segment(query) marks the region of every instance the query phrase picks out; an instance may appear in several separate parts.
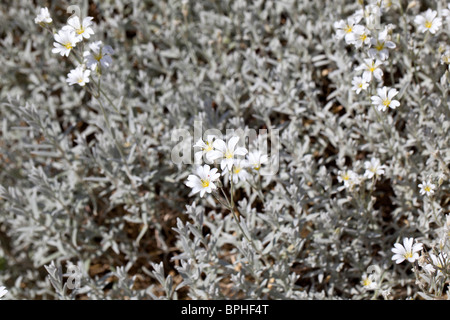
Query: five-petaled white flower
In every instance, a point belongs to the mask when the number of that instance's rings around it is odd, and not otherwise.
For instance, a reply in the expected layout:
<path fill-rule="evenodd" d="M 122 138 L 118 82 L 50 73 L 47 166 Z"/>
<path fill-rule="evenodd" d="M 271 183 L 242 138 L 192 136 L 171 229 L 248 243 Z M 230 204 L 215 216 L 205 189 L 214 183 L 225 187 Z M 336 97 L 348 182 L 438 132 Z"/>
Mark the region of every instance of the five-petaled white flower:
<path fill-rule="evenodd" d="M 85 86 L 89 81 L 89 77 L 91 73 L 91 71 L 90 70 L 86 70 L 83 65 L 80 65 L 68 73 L 66 81 L 71 85 L 77 84 L 81 86 Z"/>
<path fill-rule="evenodd" d="M 422 248 L 422 244 L 420 243 L 415 243 L 413 246 L 414 239 L 412 238 L 404 238 L 403 241 L 403 245 L 399 244 L 400 243 L 395 243 L 393 248 L 391 250 L 394 254 L 392 258 L 393 261 L 394 259 L 397 264 L 401 264 L 404 260 L 408 260 L 409 262 L 413 262 L 419 259 L 419 255 L 418 252 L 423 249 Z"/>
<path fill-rule="evenodd" d="M 376 279 L 374 274 L 366 275 L 368 274 L 364 273 L 361 280 L 361 283 L 366 290 L 375 290 L 377 287 Z"/>
<path fill-rule="evenodd" d="M 40 8 L 39 12 L 36 17 L 34 21 L 37 24 L 49 24 L 53 21 L 50 15 L 49 11 L 47 7 L 43 7 L 45 8 Z"/>
<path fill-rule="evenodd" d="M 382 81 L 383 72 L 380 67 L 383 63 L 379 60 L 369 59 L 371 58 L 367 59 L 364 59 L 364 63 L 357 67 L 356 70 L 359 71 L 363 71 L 363 72 L 362 76 L 365 81 L 369 82 L 372 80 L 372 76 L 376 78 L 378 81 Z"/>
<path fill-rule="evenodd" d="M 396 48 L 396 47 L 395 43 L 389 40 L 388 35 L 388 29 L 386 29 L 379 33 L 377 38 L 372 38 L 371 40 L 371 44 L 372 46 L 368 51 L 369 56 L 374 59 L 378 56 L 381 61 L 385 60 L 389 57 L 389 53 L 388 49 L 392 49 Z"/>
<path fill-rule="evenodd" d="M 232 179 L 233 183 L 237 183 L 240 181 L 246 181 L 249 177 L 250 176 L 246 169 L 249 165 L 247 160 L 243 159 L 235 159 L 231 171 L 226 167 L 223 172 L 222 175 L 230 174 L 230 179 Z"/>
<path fill-rule="evenodd" d="M 69 18 L 67 22 L 67 25 L 62 28 L 62 30 L 66 30 L 76 32 L 74 33 L 82 39 L 80 40 L 84 39 L 82 38 L 89 39 L 91 35 L 95 34 L 94 33 L 93 29 L 91 27 L 93 24 L 92 19 L 93 21 L 93 17 L 86 17 L 81 21 L 80 17 L 76 16 L 72 16 L 74 17 Z"/>
<path fill-rule="evenodd" d="M 431 264 L 427 264 L 423 267 L 426 271 L 430 273 L 430 274 L 436 272 L 437 276 L 441 276 L 443 275 L 441 270 L 445 267 L 444 266 L 448 264 L 447 258 L 447 254 L 442 252 L 436 256 L 435 254 L 431 253 L 429 255 L 431 260 Z"/>
<path fill-rule="evenodd" d="M 371 41 L 370 32 L 365 26 L 359 25 L 355 25 L 353 31 L 354 35 L 353 38 L 353 43 L 357 49 L 364 45 L 368 45 Z"/>
<path fill-rule="evenodd" d="M 52 50 L 53 53 L 60 53 L 61 56 L 69 56 L 69 55 L 71 51 L 81 39 L 76 35 L 74 31 L 70 30 L 60 30 L 59 32 L 54 35 L 55 43 L 54 41 L 54 46 L 55 46 Z"/>
<path fill-rule="evenodd" d="M 216 168 L 211 169 L 209 165 L 206 164 L 198 167 L 196 171 L 196 175 L 189 175 L 186 184 L 187 186 L 192 188 L 192 194 L 200 193 L 200 197 L 203 197 L 205 193 L 210 193 L 218 187 L 213 182 L 220 178 L 220 173 L 217 173 L 218 169 Z"/>
<path fill-rule="evenodd" d="M 372 158 L 370 161 L 366 161 L 364 164 L 366 170 L 363 176 L 367 178 L 367 179 L 371 179 L 375 176 L 376 177 L 384 174 L 384 170 L 385 166 L 380 164 L 380 160 L 376 158 Z"/>
<path fill-rule="evenodd" d="M 8 293 L 8 290 L 6 290 L 6 287 L 2 286 L 0 286 L 0 299 Z"/>
<path fill-rule="evenodd" d="M 450 23 L 450 2 L 447 7 L 448 8 L 443 9 L 442 12 L 442 16 L 445 17 L 446 17 L 446 21 L 449 25 Z"/>
<path fill-rule="evenodd" d="M 261 167 L 263 164 L 267 163 L 269 159 L 267 154 L 262 154 L 259 150 L 255 150 L 255 151 L 250 152 L 247 156 L 248 163 L 251 168 L 258 171 Z"/>
<path fill-rule="evenodd" d="M 216 137 L 213 135 L 208 135 L 206 141 L 204 141 L 200 139 L 194 144 L 194 148 L 200 148 L 200 151 L 197 151 L 194 155 L 194 156 L 196 163 L 201 163 L 201 161 L 204 155 L 205 155 L 208 161 L 212 161 L 210 158 L 211 153 L 214 149 L 213 145 L 213 141 Z"/>
<path fill-rule="evenodd" d="M 352 90 L 354 90 L 358 95 L 362 90 L 366 90 L 368 88 L 369 84 L 364 78 L 359 76 L 355 76 L 352 81 L 352 86 L 353 84 Z"/>
<path fill-rule="evenodd" d="M 442 22 L 441 18 L 437 17 L 437 11 L 431 10 L 433 9 L 428 9 L 425 13 L 416 16 L 414 20 L 415 24 L 417 24 L 417 27 L 418 31 L 424 33 L 428 31 L 433 34 L 435 34 L 441 26 Z"/>
<path fill-rule="evenodd" d="M 344 38 L 347 44 L 350 44 L 354 42 L 355 37 L 354 30 L 354 26 L 358 23 L 359 19 L 355 19 L 354 17 L 350 17 L 346 19 L 348 20 L 341 20 L 334 23 L 334 26 L 336 30 L 336 35 L 337 39 L 340 39 Z"/>
<path fill-rule="evenodd" d="M 97 41 L 90 44 L 89 47 L 91 51 L 85 51 L 84 54 L 85 62 L 88 68 L 95 70 L 97 67 L 106 68 L 110 67 L 112 63 L 112 59 L 111 56 L 114 52 L 111 46 L 107 45 L 102 45 L 102 41 Z"/>
<path fill-rule="evenodd" d="M 434 190 L 436 187 L 436 185 L 431 183 L 431 182 L 429 179 L 428 181 L 424 181 L 420 184 L 418 186 L 420 189 L 420 194 L 430 196 L 433 194 L 434 194 Z"/>
<path fill-rule="evenodd" d="M 358 174 L 351 170 L 346 170 L 344 171 L 339 171 L 338 174 L 337 178 L 340 183 L 344 182 L 343 183 L 346 188 L 352 188 L 357 184 L 359 183 L 359 178 Z"/>
<path fill-rule="evenodd" d="M 399 92 L 394 88 L 389 88 L 385 86 L 381 88 L 377 88 L 377 95 L 371 97 L 372 103 L 374 105 L 378 108 L 379 111 L 386 111 L 388 107 L 389 108 L 394 109 L 400 106 L 400 102 L 397 100 L 393 100 L 393 97 Z"/>
<path fill-rule="evenodd" d="M 235 148 L 239 140 L 239 136 L 234 136 L 229 139 L 228 143 L 226 143 L 221 139 L 216 139 L 213 143 L 214 150 L 210 152 L 209 158 L 213 161 L 221 158 L 220 168 L 221 167 L 222 171 L 226 166 L 230 171 L 234 162 L 235 156 L 245 156 L 248 152 L 246 148 L 240 147 Z"/>

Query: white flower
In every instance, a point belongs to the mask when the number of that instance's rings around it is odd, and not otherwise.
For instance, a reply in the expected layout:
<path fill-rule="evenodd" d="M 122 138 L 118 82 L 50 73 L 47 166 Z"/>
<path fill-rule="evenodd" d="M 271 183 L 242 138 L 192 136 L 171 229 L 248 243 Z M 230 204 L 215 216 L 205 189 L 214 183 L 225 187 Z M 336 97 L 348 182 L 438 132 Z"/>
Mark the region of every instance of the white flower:
<path fill-rule="evenodd" d="M 363 77 L 355 76 L 352 81 L 352 86 L 353 84 L 352 90 L 356 91 L 356 94 L 358 94 L 362 91 L 360 90 L 365 90 L 368 88 L 369 84 Z"/>
<path fill-rule="evenodd" d="M 437 11 L 431 10 L 433 9 L 429 9 L 422 15 L 417 15 L 414 20 L 415 24 L 417 24 L 417 27 L 418 31 L 424 33 L 428 31 L 433 34 L 435 34 L 441 26 L 442 22 L 441 18 L 437 17 Z"/>
<path fill-rule="evenodd" d="M 6 288 L 3 286 L 0 286 L 0 299 L 8 293 L 8 289 L 7 291 Z"/>
<path fill-rule="evenodd" d="M 338 174 L 338 180 L 341 184 L 343 182 L 345 187 L 348 188 L 353 188 L 355 184 L 358 184 L 359 182 L 359 177 L 354 171 L 350 170 L 346 170 L 344 171 L 339 171 Z"/>
<path fill-rule="evenodd" d="M 210 161 L 210 154 L 214 149 L 213 145 L 213 141 L 216 137 L 213 135 L 208 135 L 206 141 L 204 141 L 200 139 L 194 144 L 194 148 L 200 148 L 200 151 L 196 152 L 194 155 L 196 163 L 201 163 L 201 161 L 204 155 L 205 155 L 207 160 Z"/>
<path fill-rule="evenodd" d="M 246 181 L 249 177 L 250 176 L 246 169 L 249 165 L 246 159 L 235 159 L 234 162 L 233 166 L 231 170 L 232 175 L 228 169 L 226 167 L 221 175 L 230 174 L 230 179 L 232 178 L 234 184 L 236 184 L 240 181 Z"/>
<path fill-rule="evenodd" d="M 360 19 L 364 18 L 365 19 L 367 28 L 371 29 L 375 29 L 379 24 L 379 20 L 382 14 L 380 8 L 377 4 L 367 4 L 369 5 L 365 5 L 365 10 L 361 9 L 356 11 L 354 15 L 353 15 L 356 19 Z"/>
<path fill-rule="evenodd" d="M 375 290 L 377 287 L 376 279 L 374 274 L 367 275 L 365 272 L 362 277 L 361 283 L 366 290 Z"/>
<path fill-rule="evenodd" d="M 356 70 L 359 71 L 363 71 L 363 72 L 362 76 L 365 81 L 369 82 L 372 80 L 372 76 L 376 78 L 378 81 L 382 81 L 383 72 L 380 68 L 380 67 L 383 63 L 379 60 L 369 59 L 364 59 L 364 63 L 357 67 Z"/>
<path fill-rule="evenodd" d="M 370 32 L 365 26 L 360 25 L 356 25 L 353 30 L 354 34 L 354 39 L 353 43 L 357 49 L 361 47 L 365 44 L 366 45 L 370 44 L 371 41 Z"/>
<path fill-rule="evenodd" d="M 53 53 L 60 53 L 61 56 L 69 56 L 70 52 L 76 45 L 81 39 L 72 31 L 70 30 L 60 30 L 59 32 L 54 35 L 55 43 L 54 41 L 54 46 L 55 46 L 52 50 Z"/>
<path fill-rule="evenodd" d="M 422 244 L 420 243 L 415 243 L 413 246 L 414 239 L 412 238 L 404 238 L 403 241 L 403 245 L 399 244 L 400 243 L 395 243 L 393 248 L 391 250 L 394 254 L 392 258 L 392 260 L 396 260 L 395 262 L 398 264 L 403 262 L 404 260 L 408 260 L 409 262 L 413 262 L 419 259 L 419 255 L 418 252 L 423 249 L 422 248 Z"/>
<path fill-rule="evenodd" d="M 389 88 L 385 86 L 377 89 L 377 95 L 371 97 L 372 103 L 374 105 L 381 111 L 386 111 L 388 107 L 394 109 L 400 106 L 400 102 L 397 100 L 393 100 L 393 97 L 399 92 L 394 88 Z"/>
<path fill-rule="evenodd" d="M 442 275 L 441 268 L 442 270 L 447 263 L 447 256 L 445 253 L 441 253 L 437 256 L 432 253 L 429 254 L 432 264 L 426 264 L 424 267 L 425 270 L 430 273 L 430 274 L 435 272 L 437 267 L 437 276 Z"/>
<path fill-rule="evenodd" d="M 392 5 L 392 0 L 377 0 L 377 4 L 378 6 L 386 11 L 390 10 L 389 9 Z"/>
<path fill-rule="evenodd" d="M 49 11 L 47 7 L 43 7 L 45 8 L 40 8 L 40 10 L 34 21 L 37 24 L 44 24 L 42 23 L 48 24 L 52 23 L 52 19 L 50 15 Z"/>
<path fill-rule="evenodd" d="M 334 26 L 336 30 L 336 38 L 340 40 L 344 38 L 347 44 L 349 44 L 353 43 L 355 38 L 354 31 L 354 27 L 357 22 L 354 17 L 350 17 L 346 19 L 348 20 L 341 20 L 334 23 Z"/>
<path fill-rule="evenodd" d="M 87 67 L 93 70 L 95 70 L 97 67 L 106 68 L 110 67 L 112 63 L 112 59 L 111 56 L 114 52 L 111 46 L 107 45 L 102 46 L 102 41 L 97 41 L 90 44 L 89 43 L 89 47 L 91 51 L 85 51 L 83 54 Z"/>
<path fill-rule="evenodd" d="M 424 181 L 420 184 L 418 186 L 420 189 L 420 194 L 424 195 L 425 193 L 428 197 L 429 196 L 433 194 L 434 194 L 434 190 L 436 187 L 436 185 L 431 183 L 429 179 L 428 181 Z"/>
<path fill-rule="evenodd" d="M 220 174 L 216 172 L 219 170 L 216 168 L 210 169 L 209 165 L 205 164 L 204 166 L 199 166 L 196 171 L 196 175 L 189 175 L 186 184 L 187 186 L 192 188 L 192 194 L 196 194 L 196 193 L 200 192 L 200 197 L 203 197 L 205 193 L 210 193 L 218 187 L 213 182 L 220 178 Z"/>
<path fill-rule="evenodd" d="M 74 17 L 69 18 L 67 22 L 67 25 L 62 28 L 62 30 L 66 30 L 75 32 L 81 39 L 86 38 L 84 39 L 89 39 L 91 35 L 95 34 L 94 33 L 93 29 L 91 27 L 93 24 L 92 19 L 93 21 L 93 17 L 87 17 L 83 19 L 83 21 L 82 22 L 78 16 L 72 16 Z"/>
<path fill-rule="evenodd" d="M 262 154 L 259 150 L 255 150 L 255 151 L 250 152 L 247 156 L 248 163 L 251 168 L 258 171 L 261 167 L 263 163 L 264 164 L 268 162 L 268 157 L 266 154 Z"/>
<path fill-rule="evenodd" d="M 85 84 L 89 82 L 89 77 L 91 73 L 91 71 L 89 70 L 85 70 L 84 66 L 83 65 L 79 65 L 79 66 L 69 72 L 69 73 L 66 80 L 69 84 L 70 85 L 77 84 L 81 86 L 85 86 Z"/>
<path fill-rule="evenodd" d="M 366 170 L 363 176 L 367 178 L 367 179 L 371 179 L 375 176 L 383 175 L 385 166 L 384 165 L 380 165 L 380 160 L 376 158 L 372 158 L 371 161 L 366 161 L 364 165 Z"/>
<path fill-rule="evenodd" d="M 442 12 L 442 16 L 446 17 L 446 22 L 449 23 L 450 23 L 450 4 L 448 4 L 448 8 L 444 9 Z"/>
<path fill-rule="evenodd" d="M 450 70 L 450 50 L 446 50 L 442 55 L 440 60 L 441 62 L 441 64 L 447 64 L 448 66 L 449 72 Z"/>
<path fill-rule="evenodd" d="M 378 56 L 382 61 L 387 59 L 389 57 L 389 53 L 388 49 L 392 49 L 396 48 L 396 46 L 394 42 L 388 40 L 388 30 L 386 29 L 379 33 L 379 34 L 377 38 L 373 38 L 371 39 L 371 43 L 372 47 L 369 49 L 368 53 L 370 57 L 374 59 Z"/>
<path fill-rule="evenodd" d="M 213 161 L 218 159 L 222 159 L 220 164 L 222 171 L 226 166 L 230 171 L 234 162 L 233 160 L 236 155 L 243 156 L 248 152 L 246 148 L 241 147 L 235 148 L 239 140 L 239 136 L 234 136 L 228 140 L 228 145 L 221 139 L 217 139 L 213 142 L 213 146 L 215 150 L 211 151 L 209 158 Z"/>

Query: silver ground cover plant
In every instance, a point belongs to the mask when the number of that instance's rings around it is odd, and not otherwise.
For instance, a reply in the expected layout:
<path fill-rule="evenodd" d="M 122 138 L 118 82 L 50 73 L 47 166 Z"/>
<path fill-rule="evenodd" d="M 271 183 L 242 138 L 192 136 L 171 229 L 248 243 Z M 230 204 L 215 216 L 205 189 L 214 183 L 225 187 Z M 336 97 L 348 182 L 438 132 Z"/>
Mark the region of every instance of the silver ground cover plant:
<path fill-rule="evenodd" d="M 76 6 L 67 1 L 18 1 L 0 4 L 0 64 L 2 68 L 0 90 L 0 299 L 387 299 L 449 299 L 450 283 L 450 116 L 448 92 L 450 77 L 450 6 L 446 0 L 283 0 L 256 0 L 79 1 Z"/>

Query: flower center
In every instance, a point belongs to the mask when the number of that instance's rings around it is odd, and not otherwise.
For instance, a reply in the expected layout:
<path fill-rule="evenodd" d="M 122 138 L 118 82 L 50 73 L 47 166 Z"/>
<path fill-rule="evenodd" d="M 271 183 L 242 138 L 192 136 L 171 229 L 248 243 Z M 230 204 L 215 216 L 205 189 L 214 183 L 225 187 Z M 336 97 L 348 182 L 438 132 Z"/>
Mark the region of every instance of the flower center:
<path fill-rule="evenodd" d="M 367 278 L 363 280 L 363 284 L 364 286 L 368 286 L 371 285 L 372 281 L 368 278 Z"/>
<path fill-rule="evenodd" d="M 79 35 L 84 33 L 85 31 L 85 30 L 82 26 L 81 28 L 76 30 L 76 33 Z"/>
<path fill-rule="evenodd" d="M 404 254 L 404 258 L 407 259 L 409 259 L 413 257 L 413 256 L 412 252 L 407 252 Z"/>
<path fill-rule="evenodd" d="M 71 49 L 73 48 L 72 44 L 69 42 L 67 43 L 65 43 L 64 46 L 65 48 L 70 50 Z"/>
<path fill-rule="evenodd" d="M 384 49 L 384 42 L 377 42 L 377 45 L 374 47 L 379 51 L 380 51 Z"/>
<path fill-rule="evenodd" d="M 205 180 L 201 179 L 201 184 L 203 188 L 205 188 L 209 187 L 210 182 L 209 180 Z"/>
<path fill-rule="evenodd" d="M 96 55 L 94 55 L 94 57 L 95 59 L 100 62 L 100 61 L 103 57 L 104 56 L 100 53 Z"/>
<path fill-rule="evenodd" d="M 353 30 L 352 26 L 348 25 L 347 25 L 345 29 L 346 34 L 347 33 L 351 33 Z"/>
<path fill-rule="evenodd" d="M 233 153 L 228 150 L 227 150 L 225 154 L 225 158 L 228 159 L 234 158 L 233 157 Z"/>
<path fill-rule="evenodd" d="M 388 106 L 390 105 L 391 101 L 392 100 L 386 99 L 382 102 L 383 105 L 387 107 Z"/>
<path fill-rule="evenodd" d="M 241 171 L 241 168 L 239 167 L 235 167 L 234 169 L 234 173 L 237 174 Z"/>
<path fill-rule="evenodd" d="M 208 152 L 213 150 L 212 144 L 210 142 L 206 142 L 206 148 L 205 146 L 204 151 Z"/>
<path fill-rule="evenodd" d="M 424 187 L 424 189 L 426 192 L 430 192 L 431 191 L 431 187 L 427 185 L 427 186 Z"/>
<path fill-rule="evenodd" d="M 342 177 L 343 180 L 348 181 L 350 178 L 348 174 L 344 174 Z"/>
<path fill-rule="evenodd" d="M 432 23 L 430 21 L 426 21 L 425 23 L 425 27 L 428 29 L 430 29 L 432 27 Z"/>
<path fill-rule="evenodd" d="M 359 38 L 361 39 L 359 40 L 365 41 L 367 39 L 367 35 L 364 33 L 362 34 L 361 34 Z"/>

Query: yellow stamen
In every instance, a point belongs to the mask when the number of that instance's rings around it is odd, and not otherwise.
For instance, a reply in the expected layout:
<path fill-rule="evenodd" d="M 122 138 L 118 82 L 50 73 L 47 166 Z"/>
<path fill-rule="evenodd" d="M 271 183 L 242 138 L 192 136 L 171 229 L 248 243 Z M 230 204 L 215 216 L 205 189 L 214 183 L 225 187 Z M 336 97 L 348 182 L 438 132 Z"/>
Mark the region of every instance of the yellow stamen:
<path fill-rule="evenodd" d="M 431 187 L 427 185 L 427 186 L 424 187 L 424 189 L 426 192 L 430 192 L 431 191 Z"/>
<path fill-rule="evenodd" d="M 369 278 L 365 278 L 363 281 L 363 285 L 365 286 L 369 286 L 372 282 Z"/>
<path fill-rule="evenodd" d="M 383 42 L 379 43 L 381 42 L 377 42 L 377 45 L 374 47 L 379 51 L 380 51 L 384 49 L 384 44 Z"/>
<path fill-rule="evenodd" d="M 425 22 L 425 27 L 429 29 L 432 27 L 432 23 L 428 21 Z"/>
<path fill-rule="evenodd" d="M 234 158 L 233 157 L 233 153 L 232 153 L 229 151 L 228 150 L 225 154 L 225 158 L 228 159 Z"/>
<path fill-rule="evenodd" d="M 210 183 L 209 180 L 205 180 L 201 179 L 201 183 L 203 188 L 204 188 L 208 187 Z"/>
<path fill-rule="evenodd" d="M 71 49 L 73 48 L 72 44 L 69 42 L 65 44 L 64 45 L 65 48 L 70 50 Z"/>
<path fill-rule="evenodd" d="M 404 254 L 404 258 L 407 259 L 414 257 L 413 256 L 412 252 L 407 252 Z"/>
<path fill-rule="evenodd" d="M 353 30 L 352 26 L 348 25 L 347 24 L 345 31 L 347 33 L 351 33 Z"/>
<path fill-rule="evenodd" d="M 212 144 L 210 142 L 206 142 L 206 148 L 205 146 L 204 151 L 208 152 L 213 150 Z M 99 60 L 98 58 L 97 60 Z"/>
<path fill-rule="evenodd" d="M 383 105 L 387 107 L 388 106 L 390 105 L 391 101 L 392 100 L 386 99 L 382 102 Z"/>
<path fill-rule="evenodd" d="M 79 35 L 85 32 L 85 29 L 83 28 L 79 28 L 81 29 L 77 29 L 76 31 L 78 35 Z"/>

